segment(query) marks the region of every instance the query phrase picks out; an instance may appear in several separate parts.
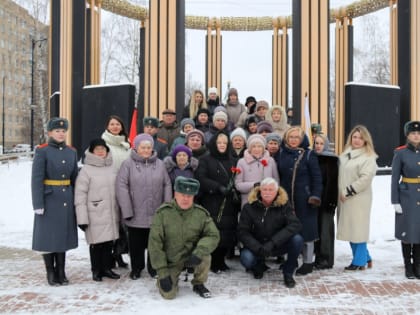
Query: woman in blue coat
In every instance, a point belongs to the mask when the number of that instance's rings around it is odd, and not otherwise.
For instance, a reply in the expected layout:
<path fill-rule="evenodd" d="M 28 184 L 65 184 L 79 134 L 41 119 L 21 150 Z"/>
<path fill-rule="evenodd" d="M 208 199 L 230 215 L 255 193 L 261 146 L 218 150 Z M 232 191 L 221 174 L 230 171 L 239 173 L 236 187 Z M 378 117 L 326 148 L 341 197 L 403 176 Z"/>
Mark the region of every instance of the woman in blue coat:
<path fill-rule="evenodd" d="M 420 208 L 419 204 L 420 196 L 420 121 L 408 121 L 404 127 L 404 131 L 407 138 L 407 144 L 396 149 L 394 155 L 392 166 L 391 193 L 391 201 L 395 209 L 395 237 L 401 241 L 403 258 L 405 267 L 405 276 L 409 279 L 420 278 Z"/>
<path fill-rule="evenodd" d="M 312 272 L 313 266 L 314 243 L 318 238 L 318 225 L 317 221 L 318 213 L 318 208 L 321 204 L 322 182 L 322 178 L 318 162 L 317 155 L 308 148 L 308 139 L 303 130 L 299 126 L 295 126 L 288 129 L 285 134 L 283 142 L 279 151 L 275 157 L 277 164 L 281 185 L 287 192 L 293 208 L 303 227 L 301 233 L 304 240 L 303 254 L 303 265 L 295 271 L 297 275 L 305 275 Z"/>
<path fill-rule="evenodd" d="M 31 183 L 33 208 L 35 212 L 32 249 L 42 253 L 47 273 L 47 280 L 50 285 L 67 285 L 68 281 L 65 274 L 65 252 L 78 246 L 76 218 L 74 204 L 74 186 L 78 171 L 76 150 L 65 143 L 68 127 L 68 121 L 63 118 L 52 118 L 47 125 L 49 142 L 36 148 L 32 168 L 32 176 Z"/>

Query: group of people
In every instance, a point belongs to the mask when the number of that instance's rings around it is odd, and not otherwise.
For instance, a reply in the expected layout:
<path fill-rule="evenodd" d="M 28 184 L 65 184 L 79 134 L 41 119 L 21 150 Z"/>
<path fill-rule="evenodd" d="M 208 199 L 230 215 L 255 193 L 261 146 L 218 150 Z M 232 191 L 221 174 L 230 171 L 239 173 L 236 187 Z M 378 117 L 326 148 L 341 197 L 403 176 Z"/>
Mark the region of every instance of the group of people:
<path fill-rule="evenodd" d="M 68 121 L 63 118 L 52 118 L 47 125 L 49 140 L 35 150 L 32 174 L 32 196 L 35 215 L 32 249 L 43 253 L 49 285 L 64 285 L 68 283 L 65 273 L 65 252 L 78 246 L 77 226 L 84 231 L 89 248 L 93 281 L 102 281 L 103 277 L 119 279 L 119 275 L 112 270 L 116 265 L 127 267 L 120 254 L 128 252 L 130 257 L 130 278 L 137 281 L 145 267 L 151 277 L 156 278 L 159 291 L 164 298 L 171 299 L 177 295 L 179 274 L 185 269 L 193 273 L 193 291 L 203 297 L 211 297 L 210 291 L 204 286 L 210 270 L 216 274 L 230 269 L 225 259 L 235 253 L 235 248 L 240 247 L 240 263 L 257 279 L 261 279 L 267 268 L 266 257 L 276 257 L 281 264 L 284 285 L 292 289 L 296 283 L 293 275 L 306 275 L 317 269 L 332 268 L 334 263 L 335 213 L 337 208 L 337 239 L 351 242 L 352 260 L 345 270 L 357 271 L 372 267 L 372 259 L 367 248 L 372 198 L 372 180 L 376 173 L 376 156 L 370 132 L 362 125 L 355 126 L 348 136 L 343 153 L 338 157 L 329 150 L 328 138 L 318 129 L 310 140 L 301 127 L 288 125 L 284 107 L 247 97 L 247 107 L 239 103 L 236 89 L 230 90 L 228 104 L 222 105 L 217 96 L 217 89 L 211 88 L 206 102 L 202 92 L 195 94 L 183 113 L 184 117 L 178 127 L 175 111 L 169 109 L 163 110 L 161 122 L 155 117 L 143 117 L 144 130 L 130 143 L 123 123 L 117 115 L 109 117 L 103 134 L 91 142 L 85 153 L 83 164 L 79 172 L 76 150 L 65 143 Z M 405 127 L 407 145 L 395 151 L 392 180 L 392 202 L 396 210 L 396 238 L 401 239 L 407 278 L 420 278 L 420 255 L 419 214 L 415 212 L 415 190 L 420 183 L 414 164 L 419 164 L 420 134 L 419 122 L 408 122 Z M 302 264 L 298 266 L 298 256 L 302 254 Z M 248 127 L 255 123 L 256 131 Z M 244 121 L 244 129 L 238 125 Z"/>

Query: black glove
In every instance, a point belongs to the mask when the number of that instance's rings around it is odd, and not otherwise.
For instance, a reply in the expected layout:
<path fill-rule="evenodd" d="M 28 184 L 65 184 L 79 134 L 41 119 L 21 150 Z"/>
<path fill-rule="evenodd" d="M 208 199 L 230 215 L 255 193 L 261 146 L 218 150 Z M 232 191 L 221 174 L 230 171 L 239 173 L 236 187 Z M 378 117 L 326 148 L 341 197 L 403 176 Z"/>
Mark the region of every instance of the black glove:
<path fill-rule="evenodd" d="M 225 196 L 229 193 L 228 189 L 224 186 L 219 186 L 219 190 L 221 194 Z"/>
<path fill-rule="evenodd" d="M 269 242 L 264 243 L 262 247 L 259 249 L 259 253 L 261 256 L 268 257 L 270 256 L 274 247 L 274 243 L 271 241 L 267 241 Z"/>
<path fill-rule="evenodd" d="M 170 276 L 168 276 L 159 280 L 160 287 L 164 292 L 168 292 L 171 291 L 172 287 L 172 280 Z"/>
<path fill-rule="evenodd" d="M 133 216 L 125 218 L 125 220 L 129 221 L 133 219 Z"/>
<path fill-rule="evenodd" d="M 88 226 L 87 224 L 80 224 L 82 225 L 78 225 L 78 226 L 81 230 L 85 232 Z"/>
<path fill-rule="evenodd" d="M 193 268 L 199 265 L 202 261 L 203 260 L 194 255 L 191 255 L 187 261 L 185 263 L 185 267 L 189 268 Z"/>

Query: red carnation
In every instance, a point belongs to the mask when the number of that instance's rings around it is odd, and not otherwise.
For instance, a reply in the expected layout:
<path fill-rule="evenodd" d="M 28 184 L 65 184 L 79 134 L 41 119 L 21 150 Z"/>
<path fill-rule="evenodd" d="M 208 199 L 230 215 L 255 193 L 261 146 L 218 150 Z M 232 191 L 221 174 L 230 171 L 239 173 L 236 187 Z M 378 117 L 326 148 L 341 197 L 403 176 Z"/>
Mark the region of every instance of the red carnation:
<path fill-rule="evenodd" d="M 232 173 L 235 174 L 240 174 L 241 172 L 240 168 L 234 167 L 232 167 L 231 170 Z"/>
<path fill-rule="evenodd" d="M 263 159 L 262 158 L 261 163 L 265 168 L 268 164 L 267 160 Z"/>

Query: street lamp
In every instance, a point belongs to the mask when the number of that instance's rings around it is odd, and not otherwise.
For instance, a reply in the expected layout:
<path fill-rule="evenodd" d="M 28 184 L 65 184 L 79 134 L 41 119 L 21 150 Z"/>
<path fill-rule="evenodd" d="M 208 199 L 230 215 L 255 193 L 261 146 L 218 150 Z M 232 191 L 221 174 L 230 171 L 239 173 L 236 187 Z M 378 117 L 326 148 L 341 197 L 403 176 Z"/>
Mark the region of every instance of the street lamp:
<path fill-rule="evenodd" d="M 3 101 L 2 106 L 2 143 L 3 153 L 5 149 L 5 84 L 6 76 L 3 76 L 3 83 L 2 88 L 3 93 L 2 96 Z"/>
<path fill-rule="evenodd" d="M 30 130 L 30 139 L 31 151 L 35 150 L 34 149 L 34 144 L 33 140 L 34 136 L 34 110 L 36 106 L 34 103 L 34 52 L 36 43 L 39 43 L 47 40 L 47 38 L 43 38 L 36 41 L 33 37 L 32 40 L 31 61 L 31 95 L 30 116 L 30 121 L 31 125 Z"/>

